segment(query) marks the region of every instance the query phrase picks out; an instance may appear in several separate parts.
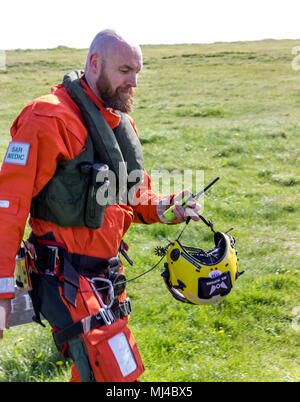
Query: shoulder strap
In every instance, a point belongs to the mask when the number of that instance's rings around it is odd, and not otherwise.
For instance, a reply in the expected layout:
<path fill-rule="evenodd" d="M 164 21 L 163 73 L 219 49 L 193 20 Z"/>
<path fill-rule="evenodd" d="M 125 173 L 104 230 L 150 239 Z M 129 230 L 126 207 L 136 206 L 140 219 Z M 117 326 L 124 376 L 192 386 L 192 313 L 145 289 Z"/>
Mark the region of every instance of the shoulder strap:
<path fill-rule="evenodd" d="M 120 124 L 113 130 L 123 156 L 127 164 L 127 170 L 128 176 L 132 172 L 134 172 L 134 177 L 129 176 L 127 184 L 129 188 L 130 188 L 139 184 L 143 181 L 144 175 L 144 161 L 142 147 L 139 139 L 136 133 L 133 128 L 128 116 L 124 113 L 117 111 L 114 112 L 121 116 Z"/>
<path fill-rule="evenodd" d="M 99 111 L 97 107 L 89 97 L 85 93 L 80 82 L 81 71 L 73 71 L 64 76 L 62 85 L 67 89 L 68 93 L 81 110 L 85 124 L 92 139 L 96 151 L 101 157 L 101 162 L 107 164 L 111 170 L 115 173 L 119 183 L 127 183 L 127 173 L 126 164 L 119 146 L 113 131 L 109 126 Z"/>

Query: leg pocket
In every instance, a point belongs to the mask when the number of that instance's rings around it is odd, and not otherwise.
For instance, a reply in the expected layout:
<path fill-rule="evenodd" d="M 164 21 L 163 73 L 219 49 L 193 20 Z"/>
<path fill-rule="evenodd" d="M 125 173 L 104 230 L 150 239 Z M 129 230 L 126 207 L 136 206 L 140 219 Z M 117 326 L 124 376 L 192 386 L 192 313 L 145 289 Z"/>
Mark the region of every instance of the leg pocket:
<path fill-rule="evenodd" d="M 136 380 L 144 371 L 144 367 L 134 338 L 130 330 L 125 326 L 121 330 L 114 334 L 111 334 L 108 338 L 104 339 L 96 344 L 92 345 L 87 341 L 86 345 L 93 356 L 90 356 L 90 361 L 96 381 L 103 382 L 131 382 Z"/>

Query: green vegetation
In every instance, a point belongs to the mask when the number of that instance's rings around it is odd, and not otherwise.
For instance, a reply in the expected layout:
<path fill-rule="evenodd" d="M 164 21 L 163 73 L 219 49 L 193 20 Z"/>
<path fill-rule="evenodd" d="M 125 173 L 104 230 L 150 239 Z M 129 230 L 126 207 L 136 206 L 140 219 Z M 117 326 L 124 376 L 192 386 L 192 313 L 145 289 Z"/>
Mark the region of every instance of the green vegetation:
<path fill-rule="evenodd" d="M 298 319 L 293 312 L 300 304 L 299 288 L 300 284 L 300 234 L 299 230 L 300 138 L 299 88 L 300 72 L 293 71 L 291 50 L 299 42 L 266 40 L 259 42 L 201 45 L 144 46 L 144 68 L 140 74 L 133 116 L 143 145 L 147 170 L 202 170 L 206 184 L 217 176 L 222 178 L 207 194 L 203 215 L 213 221 L 216 229 L 223 231 L 233 227 L 240 259 L 240 269 L 246 271 L 225 301 L 210 307 L 185 305 L 174 300 L 166 289 L 160 274 L 163 269 L 163 263 L 155 270 L 135 281 L 128 283 L 127 291 L 133 302 L 133 311 L 129 325 L 137 341 L 146 369 L 140 381 L 300 381 L 300 333 L 295 324 Z M 9 139 L 9 128 L 20 111 L 31 99 L 49 91 L 50 86 L 61 82 L 63 75 L 72 69 L 84 68 L 86 50 L 58 48 L 53 50 L 7 51 L 7 69 L 0 72 L 0 151 L 3 158 Z M 65 381 L 69 376 L 70 364 L 59 355 L 53 344 L 49 328 L 28 324 L 5 332 L 5 337 L 0 343 L 0 381 Z M 181 226 L 151 225 L 132 225 L 125 239 L 130 245 L 129 253 L 135 264 L 131 267 L 125 262 L 128 280 L 145 271 L 159 260 L 153 253 L 155 246 L 167 244 L 180 233 Z M 181 239 L 185 243 L 208 249 L 213 246 L 211 232 L 201 223 L 191 222 Z"/>

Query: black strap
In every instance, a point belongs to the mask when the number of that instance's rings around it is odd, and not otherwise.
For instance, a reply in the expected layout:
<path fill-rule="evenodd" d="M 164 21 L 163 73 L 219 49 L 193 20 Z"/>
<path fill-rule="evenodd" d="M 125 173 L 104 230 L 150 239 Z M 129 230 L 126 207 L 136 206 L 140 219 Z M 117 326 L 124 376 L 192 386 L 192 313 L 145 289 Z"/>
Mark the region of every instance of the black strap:
<path fill-rule="evenodd" d="M 215 233 L 215 230 L 214 230 L 212 222 L 210 220 L 206 220 L 202 215 L 198 214 L 199 218 Z"/>
<path fill-rule="evenodd" d="M 59 331 L 53 333 L 53 336 L 56 346 L 60 349 L 62 345 L 72 339 L 77 337 L 82 334 L 86 333 L 93 329 L 106 325 L 105 321 L 99 313 L 90 316 L 85 318 Z M 122 303 L 120 303 L 118 307 L 114 310 L 109 310 L 114 316 L 116 320 L 125 317 L 129 315 L 131 311 L 131 306 L 130 299 L 128 298 Z"/>
<path fill-rule="evenodd" d="M 53 337 L 56 345 L 59 350 L 63 344 L 76 337 L 83 333 L 84 333 L 83 325 L 81 321 L 79 321 L 60 331 L 54 332 L 53 333 Z"/>
<path fill-rule="evenodd" d="M 44 327 L 46 326 L 42 323 L 40 311 L 40 299 L 38 293 L 38 279 L 39 275 L 32 273 L 31 274 L 32 290 L 28 292 L 31 298 L 32 303 L 34 312 L 34 316 L 32 316 L 32 320 L 37 323 Z"/>
<path fill-rule="evenodd" d="M 63 265 L 64 287 L 64 298 L 72 305 L 76 308 L 76 297 L 78 290 L 80 286 L 79 279 L 79 275 L 90 276 L 98 276 L 101 274 L 108 274 L 109 271 L 118 272 L 120 267 L 120 261 L 118 257 L 113 257 L 109 259 L 105 259 L 93 257 L 86 256 L 78 254 L 70 253 L 65 253 L 63 257 Z"/>
<path fill-rule="evenodd" d="M 133 262 L 128 255 L 126 251 L 127 251 L 126 248 L 125 244 L 123 240 L 121 240 L 120 248 L 120 252 L 130 265 L 133 265 Z"/>
<path fill-rule="evenodd" d="M 69 303 L 75 307 L 76 307 L 76 297 L 79 287 L 79 273 L 75 269 L 66 256 L 65 255 L 64 262 L 64 267 L 63 271 L 64 279 L 64 297 Z"/>
<path fill-rule="evenodd" d="M 62 270 L 64 278 L 64 297 L 72 306 L 76 307 L 76 296 L 80 285 L 79 280 L 79 275 L 94 277 L 94 276 L 105 275 L 109 273 L 109 271 L 118 272 L 120 267 L 120 260 L 118 256 L 107 259 L 83 255 L 75 253 L 68 253 L 63 247 L 53 246 L 50 247 L 46 244 L 42 244 L 37 241 L 35 244 L 35 248 L 37 256 L 36 265 L 41 274 L 46 273 L 51 275 L 55 275 L 56 262 L 52 255 L 58 255 L 60 262 L 60 270 Z M 59 253 L 54 253 L 56 247 L 57 247 Z"/>

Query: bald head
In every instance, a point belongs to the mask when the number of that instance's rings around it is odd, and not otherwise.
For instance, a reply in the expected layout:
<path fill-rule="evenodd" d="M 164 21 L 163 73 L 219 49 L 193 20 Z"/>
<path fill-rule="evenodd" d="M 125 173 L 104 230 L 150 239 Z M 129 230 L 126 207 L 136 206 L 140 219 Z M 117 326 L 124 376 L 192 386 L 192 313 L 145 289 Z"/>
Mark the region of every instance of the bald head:
<path fill-rule="evenodd" d="M 100 57 L 103 63 L 105 63 L 105 60 L 111 51 L 117 51 L 121 48 L 130 48 L 142 56 L 141 47 L 136 43 L 134 43 L 125 39 L 115 31 L 107 29 L 102 31 L 101 31 L 96 35 L 91 44 L 88 52 L 85 69 L 85 74 L 89 74 L 90 68 L 90 61 L 91 55 L 96 54 Z"/>
<path fill-rule="evenodd" d="M 115 31 L 109 30 L 104 30 L 97 34 L 91 44 L 86 61 L 85 74 L 87 81 L 90 87 L 99 99 L 105 102 L 109 106 L 124 111 L 131 111 L 131 106 L 130 108 L 119 106 L 125 101 L 130 100 L 131 104 L 133 100 L 133 89 L 137 84 L 137 75 L 142 67 L 142 53 L 139 45 L 127 41 Z"/>

